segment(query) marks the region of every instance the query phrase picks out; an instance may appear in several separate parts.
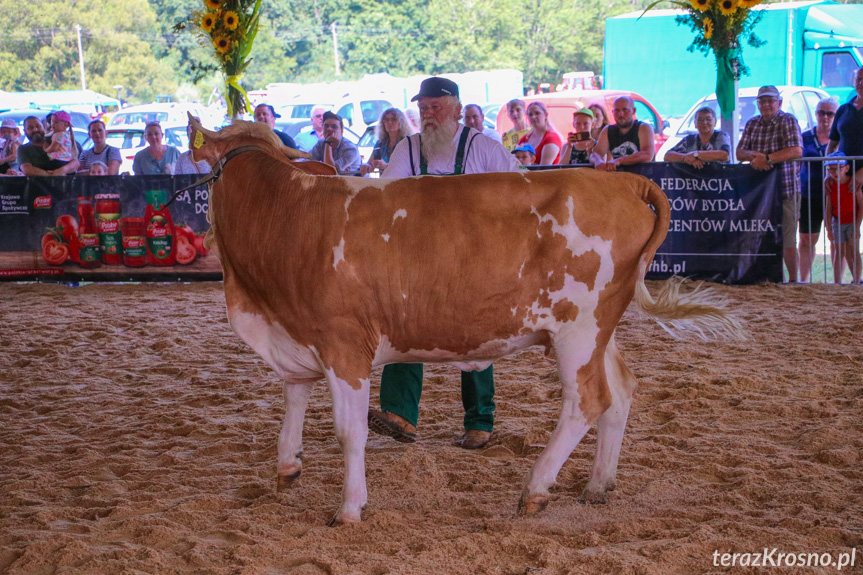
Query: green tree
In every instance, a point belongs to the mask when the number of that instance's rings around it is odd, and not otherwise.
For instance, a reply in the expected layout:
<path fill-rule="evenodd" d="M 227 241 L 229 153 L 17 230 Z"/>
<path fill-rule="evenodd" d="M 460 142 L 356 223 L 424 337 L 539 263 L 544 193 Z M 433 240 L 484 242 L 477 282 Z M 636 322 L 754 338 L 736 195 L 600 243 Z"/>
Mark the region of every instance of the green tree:
<path fill-rule="evenodd" d="M 169 65 L 155 57 L 151 43 L 156 37 L 156 17 L 148 4 L 129 0 L 78 0 L 71 3 L 63 0 L 31 0 L 27 2 L 0 0 L 0 10 L 9 26 L 0 53 L 0 88 L 11 91 L 35 90 L 74 89 L 81 87 L 76 26 L 80 25 L 87 83 L 87 87 L 108 94 L 114 94 L 113 85 L 124 85 L 132 102 L 152 100 L 156 94 L 174 92 L 178 83 Z"/>

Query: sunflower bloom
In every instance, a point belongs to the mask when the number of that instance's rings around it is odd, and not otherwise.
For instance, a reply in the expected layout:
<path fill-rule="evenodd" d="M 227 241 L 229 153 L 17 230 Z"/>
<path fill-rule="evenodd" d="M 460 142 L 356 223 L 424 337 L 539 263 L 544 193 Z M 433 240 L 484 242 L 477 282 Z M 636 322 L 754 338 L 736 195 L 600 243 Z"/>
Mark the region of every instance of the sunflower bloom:
<path fill-rule="evenodd" d="M 719 0 L 719 5 L 720 11 L 723 15 L 728 16 L 733 15 L 737 10 L 737 0 Z"/>
<path fill-rule="evenodd" d="M 218 10 L 220 9 L 222 4 L 222 0 L 204 0 L 205 5 L 211 10 Z"/>
<path fill-rule="evenodd" d="M 703 23 L 703 35 L 706 40 L 710 40 L 712 37 L 714 26 L 712 21 L 708 18 L 704 18 Z"/>
<path fill-rule="evenodd" d="M 237 13 L 233 11 L 226 11 L 223 16 L 222 20 L 224 25 L 227 30 L 232 30 L 236 29 L 239 23 L 239 17 Z"/>
<path fill-rule="evenodd" d="M 225 36 L 217 36 L 213 41 L 214 46 L 218 52 L 223 54 L 229 51 L 231 46 L 231 42 L 229 38 Z"/>
<path fill-rule="evenodd" d="M 708 9 L 710 4 L 710 0 L 690 0 L 691 5 L 694 9 L 702 12 Z"/>
<path fill-rule="evenodd" d="M 212 13 L 206 13 L 201 19 L 201 27 L 205 32 L 210 33 L 214 28 L 216 24 L 217 20 L 216 14 Z"/>
<path fill-rule="evenodd" d="M 738 0 L 738 3 L 741 8 L 751 8 L 761 3 L 763 1 L 761 0 Z"/>

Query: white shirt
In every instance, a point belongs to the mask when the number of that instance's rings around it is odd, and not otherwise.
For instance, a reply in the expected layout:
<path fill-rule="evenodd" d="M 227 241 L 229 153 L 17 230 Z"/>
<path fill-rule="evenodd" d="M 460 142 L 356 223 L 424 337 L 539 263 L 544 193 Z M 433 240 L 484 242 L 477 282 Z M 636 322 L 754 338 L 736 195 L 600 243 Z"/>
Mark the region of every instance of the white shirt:
<path fill-rule="evenodd" d="M 455 158 L 462 130 L 471 130 L 465 149 L 465 161 L 462 173 L 471 174 L 493 172 L 519 172 L 520 168 L 514 156 L 501 144 L 473 129 L 460 125 L 452 141 L 451 153 L 443 160 L 436 159 L 428 164 L 428 174 L 454 174 Z M 402 139 L 396 146 L 391 156 L 390 161 L 381 178 L 402 178 L 420 175 L 420 150 L 419 135 L 417 134 Z M 412 145 L 412 157 L 409 149 Z M 410 169 L 412 162 L 414 170 Z"/>
<path fill-rule="evenodd" d="M 484 128 L 482 134 L 502 144 L 502 136 L 495 130 L 491 128 Z"/>

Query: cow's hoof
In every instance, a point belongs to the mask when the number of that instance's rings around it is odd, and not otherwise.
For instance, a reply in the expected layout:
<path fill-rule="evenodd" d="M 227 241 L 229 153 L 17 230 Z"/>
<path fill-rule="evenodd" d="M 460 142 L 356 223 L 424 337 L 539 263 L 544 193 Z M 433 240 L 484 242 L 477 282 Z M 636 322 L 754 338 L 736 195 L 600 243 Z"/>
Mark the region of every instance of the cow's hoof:
<path fill-rule="evenodd" d="M 278 475 L 277 484 L 277 492 L 281 492 L 287 489 L 291 486 L 293 482 L 299 478 L 301 474 L 301 470 L 297 470 L 296 472 L 289 474 L 284 475 L 280 474 Z"/>
<path fill-rule="evenodd" d="M 338 513 L 327 523 L 327 527 L 335 527 L 341 525 L 353 523 L 361 523 L 361 516 L 353 517 L 346 514 Z"/>
<path fill-rule="evenodd" d="M 587 488 L 583 491 L 579 500 L 581 503 L 598 505 L 607 503 L 607 492 L 603 490 L 591 490 Z"/>
<path fill-rule="evenodd" d="M 544 510 L 547 506 L 550 498 L 546 495 L 535 495 L 525 498 L 524 496 L 519 500 L 518 513 L 523 516 L 530 516 L 535 515 Z"/>

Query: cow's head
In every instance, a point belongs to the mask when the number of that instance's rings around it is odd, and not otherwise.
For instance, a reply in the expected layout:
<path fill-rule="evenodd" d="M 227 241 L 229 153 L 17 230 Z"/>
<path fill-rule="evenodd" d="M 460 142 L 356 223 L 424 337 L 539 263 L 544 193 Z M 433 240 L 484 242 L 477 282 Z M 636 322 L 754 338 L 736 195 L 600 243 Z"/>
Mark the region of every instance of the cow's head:
<path fill-rule="evenodd" d="M 310 154 L 284 146 L 267 124 L 238 121 L 215 132 L 205 129 L 192 115 L 188 114 L 190 131 L 189 148 L 195 161 L 206 161 L 213 167 L 229 151 L 243 146 L 254 145 L 270 151 L 277 156 L 281 155 L 287 159 L 311 159 Z"/>

